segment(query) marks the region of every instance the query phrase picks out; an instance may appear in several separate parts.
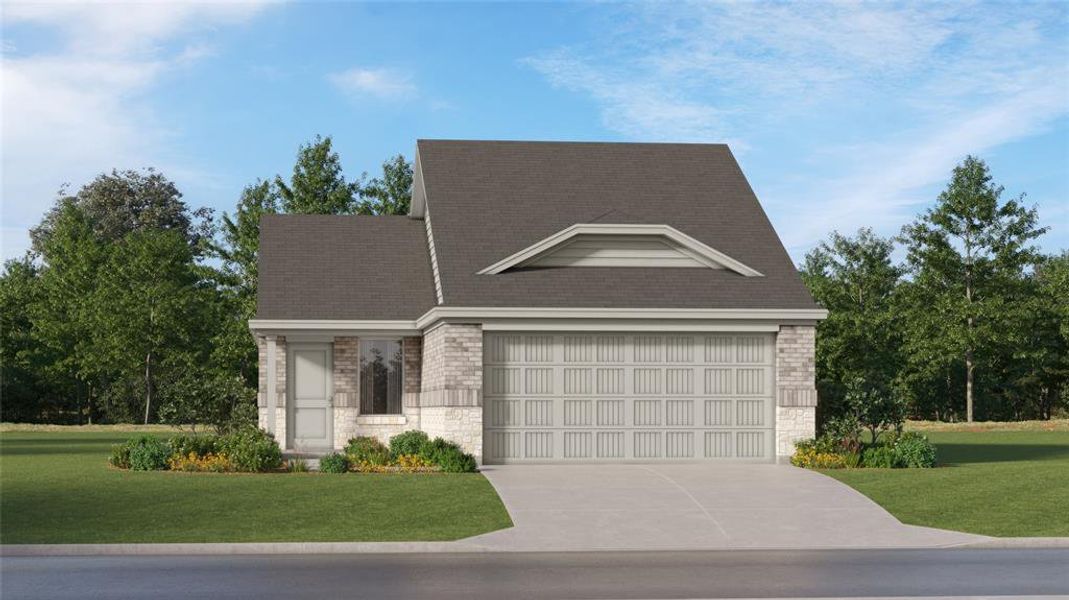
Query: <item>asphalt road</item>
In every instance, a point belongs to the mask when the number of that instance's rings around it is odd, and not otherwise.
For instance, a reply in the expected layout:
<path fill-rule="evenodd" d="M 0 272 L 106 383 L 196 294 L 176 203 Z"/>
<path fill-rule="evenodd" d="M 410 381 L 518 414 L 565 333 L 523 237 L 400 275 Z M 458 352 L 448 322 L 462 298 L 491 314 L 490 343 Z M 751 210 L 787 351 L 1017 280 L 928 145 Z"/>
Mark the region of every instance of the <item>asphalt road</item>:
<path fill-rule="evenodd" d="M 316 598 L 481 599 L 791 597 L 1057 595 L 1069 595 L 1069 549 L 954 549 L 950 550 L 751 551 L 635 553 L 466 554 L 95 557 L 4 557 L 0 566 L 0 595 L 5 599 L 237 598 L 266 599 Z"/>

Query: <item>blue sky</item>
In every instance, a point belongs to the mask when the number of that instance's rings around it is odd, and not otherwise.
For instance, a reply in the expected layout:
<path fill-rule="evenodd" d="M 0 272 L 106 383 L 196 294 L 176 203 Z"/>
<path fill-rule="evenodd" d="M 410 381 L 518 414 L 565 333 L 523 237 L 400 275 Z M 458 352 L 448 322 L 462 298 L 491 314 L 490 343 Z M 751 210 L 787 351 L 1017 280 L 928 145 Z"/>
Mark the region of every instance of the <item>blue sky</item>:
<path fill-rule="evenodd" d="M 155 166 L 178 183 L 190 205 L 231 210 L 244 184 L 291 170 L 296 147 L 318 133 L 333 136 L 349 176 L 375 170 L 386 157 L 401 152 L 410 157 L 417 138 L 728 142 L 795 260 L 835 228 L 848 233 L 864 225 L 890 235 L 937 196 L 954 164 L 969 153 L 983 157 L 1010 196 L 1025 192 L 1051 230 L 1041 243 L 1048 252 L 1069 248 L 1069 3 L 719 3 L 359 4 L 335 3 L 12 3 L 3 5 L 2 254 L 7 259 L 25 251 L 27 229 L 39 221 L 63 182 L 78 187 L 103 170 Z"/>

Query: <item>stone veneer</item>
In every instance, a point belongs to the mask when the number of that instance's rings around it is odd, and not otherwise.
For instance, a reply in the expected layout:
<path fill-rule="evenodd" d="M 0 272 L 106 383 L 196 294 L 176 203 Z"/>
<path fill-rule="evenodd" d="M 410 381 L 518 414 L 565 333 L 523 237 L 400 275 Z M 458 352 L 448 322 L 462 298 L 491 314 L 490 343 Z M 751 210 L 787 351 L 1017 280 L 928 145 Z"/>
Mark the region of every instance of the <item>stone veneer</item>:
<path fill-rule="evenodd" d="M 286 416 L 285 407 L 287 393 L 286 382 L 287 361 L 286 348 L 286 338 L 279 335 L 276 339 L 276 396 L 275 437 L 284 448 L 286 440 Z M 257 397 L 258 411 L 258 425 L 263 429 L 268 430 L 269 412 L 267 398 L 267 337 L 257 337 L 258 355 L 258 393 Z"/>
<path fill-rule="evenodd" d="M 776 423 L 776 453 L 779 458 L 793 455 L 795 440 L 814 437 L 816 423 L 815 414 L 817 399 L 815 384 L 815 325 L 782 325 L 776 339 L 776 374 L 777 396 Z"/>
<path fill-rule="evenodd" d="M 482 462 L 482 352 L 483 338 L 481 325 L 443 323 L 426 332 L 423 339 L 423 357 L 420 402 L 420 428 L 432 437 L 438 436 L 454 441 Z"/>

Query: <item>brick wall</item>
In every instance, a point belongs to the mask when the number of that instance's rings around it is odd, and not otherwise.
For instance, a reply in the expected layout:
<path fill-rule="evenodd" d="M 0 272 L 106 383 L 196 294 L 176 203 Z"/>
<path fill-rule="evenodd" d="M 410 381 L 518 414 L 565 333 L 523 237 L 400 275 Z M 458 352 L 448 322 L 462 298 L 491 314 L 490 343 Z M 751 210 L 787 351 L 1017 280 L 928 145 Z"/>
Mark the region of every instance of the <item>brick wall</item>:
<path fill-rule="evenodd" d="M 286 338 L 279 335 L 276 339 L 276 384 L 277 406 L 284 407 L 286 395 Z M 260 336 L 255 339 L 258 347 L 258 407 L 263 408 L 268 407 L 267 398 L 267 342 L 265 337 Z"/>
<path fill-rule="evenodd" d="M 438 436 L 454 441 L 481 462 L 482 442 L 482 389 L 483 337 L 480 325 L 442 324 L 424 334 L 422 359 L 423 358 L 420 400 L 420 428 L 432 437 Z"/>
<path fill-rule="evenodd" d="M 482 333 L 480 325 L 452 324 L 443 324 L 425 333 L 423 345 L 423 360 L 420 407 L 435 406 L 481 406 L 482 368 Z"/>
<path fill-rule="evenodd" d="M 776 338 L 776 369 L 777 401 L 776 434 L 778 456 L 788 456 L 793 453 L 795 440 L 813 437 L 815 433 L 815 410 L 817 399 L 815 384 L 815 327 L 810 325 L 782 325 Z"/>
<path fill-rule="evenodd" d="M 355 407 L 359 406 L 359 339 L 355 337 L 335 337 L 333 344 L 333 372 L 334 406 L 338 408 Z"/>

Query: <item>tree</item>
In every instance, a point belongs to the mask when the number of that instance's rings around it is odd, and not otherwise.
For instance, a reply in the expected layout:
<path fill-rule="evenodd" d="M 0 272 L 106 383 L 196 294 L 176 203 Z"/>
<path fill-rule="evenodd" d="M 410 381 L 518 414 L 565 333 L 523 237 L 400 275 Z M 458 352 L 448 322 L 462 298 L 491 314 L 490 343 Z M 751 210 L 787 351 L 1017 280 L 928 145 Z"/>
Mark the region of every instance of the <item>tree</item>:
<path fill-rule="evenodd" d="M 314 141 L 300 146 L 290 182 L 285 182 L 280 175 L 275 177 L 275 184 L 278 189 L 283 210 L 287 213 L 310 214 L 351 214 L 355 210 L 360 189 L 359 182 L 347 182 L 343 174 L 339 156 L 332 148 L 332 139 L 328 136 L 324 138 L 317 135 Z"/>
<path fill-rule="evenodd" d="M 273 214 L 278 212 L 280 203 L 278 188 L 268 181 L 259 180 L 243 190 L 233 216 L 223 213 L 221 229 L 222 243 L 214 246 L 215 254 L 222 260 L 225 272 L 235 279 L 234 283 L 240 290 L 243 296 L 255 298 L 258 275 L 257 269 L 260 227 L 261 217 L 265 214 Z"/>
<path fill-rule="evenodd" d="M 39 375 L 55 382 L 54 393 L 74 398 L 76 409 L 81 410 L 83 396 L 87 419 L 92 419 L 94 390 L 93 384 L 103 377 L 103 368 L 93 358 L 92 338 L 95 325 L 92 299 L 99 282 L 99 272 L 107 256 L 108 247 L 94 232 L 93 222 L 77 203 L 61 200 L 49 216 L 49 233 L 39 239 L 37 251 L 42 263 L 39 273 L 39 298 L 26 308 L 31 324 L 36 353 L 49 357 L 40 364 Z"/>
<path fill-rule="evenodd" d="M 203 246 L 212 236 L 211 209 L 202 208 L 190 212 L 175 184 L 154 169 L 132 170 L 119 171 L 114 169 L 110 174 L 102 174 L 84 186 L 74 196 L 66 196 L 61 189 L 60 199 L 39 225 L 30 230 L 33 252 L 41 253 L 64 211 L 70 206 L 78 208 L 91 226 L 94 236 L 102 241 L 113 242 L 134 231 L 153 230 L 172 230 L 178 232 L 198 255 L 203 250 Z"/>
<path fill-rule="evenodd" d="M 204 327 L 204 296 L 194 269 L 191 250 L 179 234 L 169 231 L 137 231 L 127 235 L 111 254 L 106 266 L 101 272 L 101 281 L 94 298 L 98 326 L 95 330 L 94 337 L 98 358 L 118 372 L 127 373 L 143 371 L 144 424 L 150 420 L 159 369 L 180 356 L 197 350 L 207 337 Z"/>
<path fill-rule="evenodd" d="M 398 155 L 383 163 L 382 168 L 383 172 L 381 177 L 374 178 L 362 188 L 359 210 L 360 214 L 379 215 L 406 215 L 409 210 L 411 199 L 411 190 L 413 179 L 413 167 L 402 155 Z"/>
<path fill-rule="evenodd" d="M 912 276 L 910 299 L 915 311 L 927 312 L 926 331 L 913 331 L 913 335 L 937 336 L 942 347 L 933 349 L 944 362 L 950 353 L 964 360 L 966 420 L 973 421 L 978 350 L 987 350 L 1004 332 L 1000 316 L 1004 307 L 1018 295 L 1022 274 L 1039 260 L 1038 251 L 1029 243 L 1047 230 L 1037 226 L 1037 211 L 1021 205 L 1023 197 L 1001 202 L 1003 188 L 994 183 L 987 166 L 982 160 L 969 156 L 955 168 L 950 182 L 933 207 L 913 223 L 903 228 L 901 238 L 907 249 L 906 263 Z"/>
<path fill-rule="evenodd" d="M 858 379 L 888 388 L 900 370 L 902 365 L 900 333 L 895 323 L 894 307 L 896 290 L 902 275 L 902 269 L 893 264 L 894 241 L 876 236 L 871 229 L 863 228 L 852 238 L 833 232 L 827 240 L 808 253 L 800 270 L 803 280 L 816 300 L 829 310 L 829 317 L 818 324 L 816 355 L 821 420 L 825 421 L 847 411 L 845 394 L 849 384 Z"/>
<path fill-rule="evenodd" d="M 0 366 L 3 370 L 0 379 L 0 420 L 7 422 L 29 422 L 39 419 L 43 402 L 50 396 L 42 368 L 49 362 L 38 350 L 38 346 L 33 337 L 33 328 L 29 309 L 40 299 L 39 269 L 28 256 L 18 260 L 11 260 L 6 263 L 0 279 Z"/>

